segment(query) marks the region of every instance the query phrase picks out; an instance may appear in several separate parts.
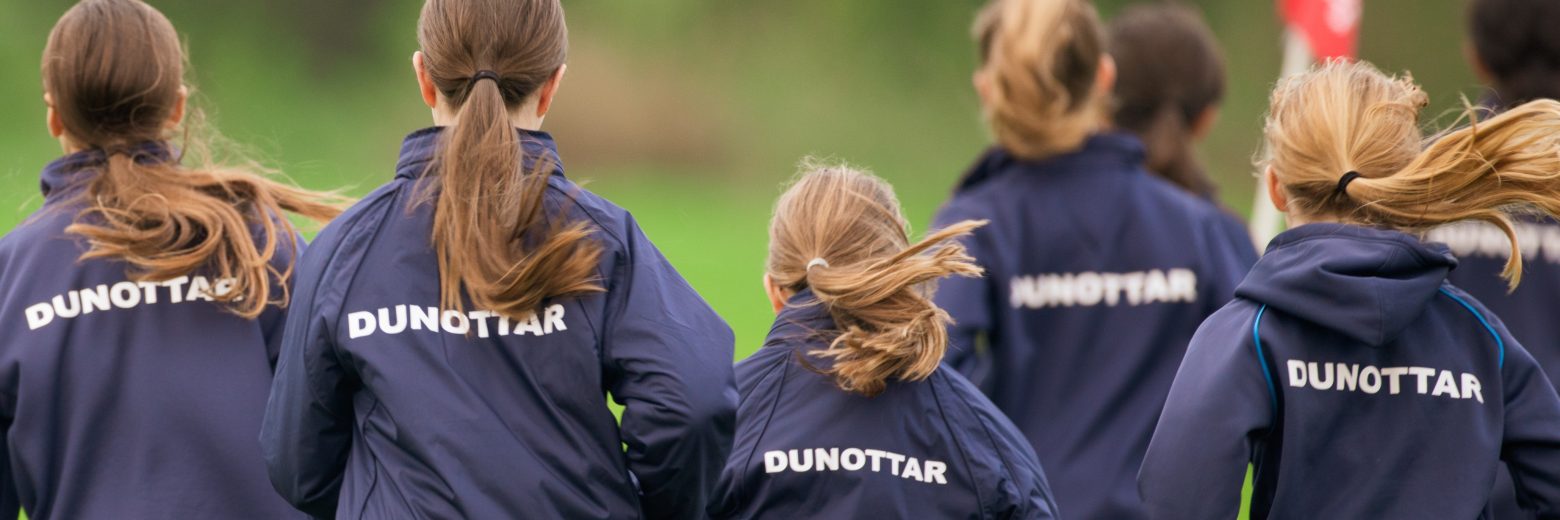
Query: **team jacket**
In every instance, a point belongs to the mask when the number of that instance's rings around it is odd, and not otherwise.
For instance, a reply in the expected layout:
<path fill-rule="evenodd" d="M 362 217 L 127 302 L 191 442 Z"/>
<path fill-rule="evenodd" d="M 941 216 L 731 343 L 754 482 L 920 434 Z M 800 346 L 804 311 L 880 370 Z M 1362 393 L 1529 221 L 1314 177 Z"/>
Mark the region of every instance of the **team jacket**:
<path fill-rule="evenodd" d="M 1134 477 L 1188 340 L 1202 320 L 1227 301 L 1255 255 L 1243 230 L 1234 230 L 1216 207 L 1144 171 L 1141 143 L 1123 133 L 1091 136 L 1080 151 L 1038 162 L 1019 161 L 999 149 L 987 152 L 938 216 L 939 226 L 967 219 L 990 219 L 965 242 L 986 273 L 986 278 L 944 280 L 935 300 L 953 316 L 949 362 L 967 371 L 1029 439 L 1051 477 L 1059 507 L 1069 517 L 1127 519 L 1143 517 Z M 982 338 L 985 352 L 976 352 Z"/>
<path fill-rule="evenodd" d="M 1499 276 L 1509 255 L 1509 242 L 1504 233 L 1489 224 L 1466 222 L 1443 227 L 1430 231 L 1427 241 L 1446 243 L 1459 260 L 1459 265 L 1448 277 L 1452 283 L 1483 303 L 1506 324 L 1512 335 L 1526 347 L 1552 382 L 1560 378 L 1560 320 L 1555 319 L 1554 309 L 1560 308 L 1560 223 L 1548 218 L 1527 217 L 1514 219 L 1524 262 L 1522 284 L 1512 292 L 1508 292 L 1508 283 Z M 1518 519 L 1531 517 L 1521 511 L 1513 493 L 1513 485 L 1505 472 L 1498 472 L 1494 499 L 1495 519 Z"/>
<path fill-rule="evenodd" d="M 838 329 L 827 312 L 806 289 L 791 299 L 776 321 L 762 349 L 736 366 L 740 400 L 736 443 L 710 511 L 715 518 L 836 519 L 870 518 L 1007 519 L 1056 519 L 1056 507 L 1037 457 L 1017 429 L 966 379 L 946 366 L 919 382 L 890 381 L 885 392 L 870 398 L 837 389 L 832 378 L 814 370 L 828 361 L 803 355 L 828 346 L 828 340 L 818 332 Z"/>
<path fill-rule="evenodd" d="M 1139 475 L 1142 495 L 1155 518 L 1234 518 L 1248 461 L 1255 466 L 1252 518 L 1484 518 L 1500 460 L 1507 462 L 1525 507 L 1560 516 L 1560 398 L 1534 360 L 1482 303 L 1444 281 L 1456 262 L 1444 247 L 1426 244 L 1399 232 L 1334 224 L 1312 224 L 1281 234 L 1237 291 L 1237 299 L 1207 320 L 1191 343 Z"/>
<path fill-rule="evenodd" d="M 324 230 L 300 263 L 299 284 L 261 437 L 273 484 L 294 505 L 318 517 L 371 518 L 689 518 L 703 511 L 730 448 L 736 397 L 732 375 L 733 333 L 657 251 L 627 212 L 566 180 L 560 167 L 550 176 L 545 206 L 548 216 L 587 220 L 604 250 L 598 273 L 605 293 L 547 301 L 527 319 L 500 318 L 485 310 L 439 311 L 437 263 L 430 243 L 432 203 L 416 203 L 420 181 L 438 150 L 441 128 L 412 133 L 404 142 L 395 180 L 378 189 Z M 526 157 L 560 164 L 550 135 L 521 130 Z M 607 393 L 624 406 L 620 427 L 606 403 Z"/>
<path fill-rule="evenodd" d="M 199 272 L 166 281 L 134 281 L 125 262 L 107 259 L 78 260 L 90 248 L 83 237 L 65 232 L 83 206 L 76 198 L 106 162 L 101 150 L 69 155 L 50 164 L 42 173 L 43 207 L 0 240 L 0 442 L 0 518 L 15 518 L 19 506 L 33 519 L 291 518 L 300 516 L 269 488 L 256 432 L 260 426 L 282 328 L 283 312 L 272 306 L 256 320 L 242 319 L 211 299 L 230 282 Z M 136 148 L 135 159 L 144 163 L 172 160 L 165 145 L 148 143 Z M 275 266 L 284 269 L 295 249 L 279 248 Z"/>

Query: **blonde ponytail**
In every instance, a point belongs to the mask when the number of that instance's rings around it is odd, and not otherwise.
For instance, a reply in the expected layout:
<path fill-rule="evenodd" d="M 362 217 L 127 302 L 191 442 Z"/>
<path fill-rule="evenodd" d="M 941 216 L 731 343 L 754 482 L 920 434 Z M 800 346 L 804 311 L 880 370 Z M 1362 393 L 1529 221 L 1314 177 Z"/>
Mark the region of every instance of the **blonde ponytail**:
<path fill-rule="evenodd" d="M 1514 288 L 1520 281 L 1522 270 L 1520 246 L 1507 214 L 1518 211 L 1537 211 L 1554 216 L 1560 215 L 1560 102 L 1544 100 L 1530 102 L 1480 122 L 1472 108 L 1467 112 L 1468 125 L 1428 140 L 1421 136 L 1417 117 L 1428 98 L 1409 78 L 1391 78 L 1365 63 L 1332 62 L 1281 84 L 1274 94 L 1267 125 L 1267 144 L 1274 154 L 1270 164 L 1290 200 L 1291 211 L 1308 217 L 1322 217 L 1416 233 L 1453 222 L 1476 219 L 1497 226 L 1508 236 L 1512 253 L 1503 274 Z M 1340 183 L 1341 177 L 1352 170 L 1360 175 L 1352 182 Z"/>
<path fill-rule="evenodd" d="M 955 239 L 966 235 L 986 222 L 964 221 L 941 230 L 910 246 L 905 224 L 891 187 L 873 175 L 846 167 L 808 164 L 806 173 L 780 198 L 772 225 L 768 274 L 777 285 L 795 291 L 810 288 L 821 306 L 827 309 L 837 325 L 828 347 L 808 354 L 828 361 L 822 372 L 834 377 L 840 389 L 871 396 L 882 392 L 890 379 L 917 381 L 930 376 L 941 362 L 947 345 L 946 327 L 951 319 L 929 299 L 936 280 L 948 276 L 980 276 L 983 272 Z"/>
<path fill-rule="evenodd" d="M 1100 128 L 1106 117 L 1105 100 L 1096 88 L 1095 81 L 1105 53 L 1104 32 L 1093 5 L 1086 0 L 993 0 L 982 10 L 973 30 L 980 47 L 982 65 L 978 73 L 985 83 L 984 114 L 998 143 L 1009 152 L 1024 159 L 1037 160 L 1079 148 L 1086 137 Z"/>

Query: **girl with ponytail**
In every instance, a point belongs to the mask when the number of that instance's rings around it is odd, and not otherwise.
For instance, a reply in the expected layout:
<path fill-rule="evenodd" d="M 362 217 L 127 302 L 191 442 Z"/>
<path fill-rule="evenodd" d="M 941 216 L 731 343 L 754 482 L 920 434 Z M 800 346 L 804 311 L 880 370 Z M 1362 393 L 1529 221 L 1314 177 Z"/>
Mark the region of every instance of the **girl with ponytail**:
<path fill-rule="evenodd" d="M 285 518 L 296 514 L 266 486 L 263 459 L 253 433 L 259 428 L 290 292 L 294 261 L 304 243 L 287 218 L 292 215 L 323 222 L 338 214 L 338 198 L 280 182 L 252 163 L 217 163 L 198 124 L 200 112 L 187 104 L 184 49 L 173 26 L 158 10 L 138 0 L 83 0 L 64 13 L 48 37 L 41 68 L 49 131 L 66 154 L 42 170 L 43 208 L 0 240 L 0 328 L 0 440 L 8 448 L 0 464 L 0 517 L 13 518 L 24 508 L 30 518 Z"/>
<path fill-rule="evenodd" d="M 1520 248 L 1509 212 L 1560 214 L 1560 102 L 1534 101 L 1426 140 L 1417 118 L 1428 97 L 1408 79 L 1390 77 L 1363 63 L 1331 62 L 1281 83 L 1273 94 L 1265 132 L 1272 159 L 1264 165 L 1274 203 L 1295 227 L 1277 237 L 1238 290 L 1236 299 L 1205 322 L 1192 341 L 1144 461 L 1140 481 L 1144 499 L 1156 518 L 1233 518 L 1248 462 L 1255 466 L 1252 518 L 1487 518 L 1498 465 L 1504 460 L 1516 485 L 1517 502 L 1541 519 L 1560 515 L 1560 398 L 1538 364 L 1492 312 L 1446 279 L 1457 263 L 1446 246 L 1422 242 L 1418 235 L 1436 226 L 1478 220 L 1505 231 L 1514 253 Z M 1522 257 L 1512 254 L 1503 271 L 1513 287 L 1522 279 Z"/>
<path fill-rule="evenodd" d="M 626 211 L 568 181 L 553 137 L 539 130 L 564 77 L 567 48 L 565 16 L 558 0 L 428 0 L 422 8 L 414 66 L 421 99 L 432 111 L 435 127 L 414 132 L 404 141 L 394 178 L 326 228 L 301 263 L 297 296 L 261 436 L 273 485 L 293 505 L 318 517 L 545 518 L 691 518 L 701 514 L 730 447 L 736 401 L 732 378 L 733 337 L 728 327 L 670 266 Z M 624 407 L 620 427 L 604 399 L 608 394 Z"/>
<path fill-rule="evenodd" d="M 1115 85 L 1112 121 L 1116 128 L 1130 133 L 1144 141 L 1145 168 L 1220 209 L 1222 229 L 1246 264 L 1256 263 L 1256 253 L 1244 221 L 1218 204 L 1218 186 L 1197 158 L 1196 145 L 1207 136 L 1216 121 L 1226 82 L 1224 59 L 1212 32 L 1194 7 L 1178 3 L 1132 4 L 1111 21 L 1108 28 L 1109 51 L 1120 69 Z"/>
<path fill-rule="evenodd" d="M 1458 259 L 1459 265 L 1448 278 L 1502 318 L 1514 336 L 1526 345 L 1552 381 L 1560 379 L 1560 323 L 1552 310 L 1560 307 L 1560 221 L 1541 214 L 1516 215 L 1510 220 L 1522 243 L 1523 283 L 1514 289 L 1500 276 L 1512 256 L 1503 229 L 1486 223 L 1468 222 L 1438 228 L 1428 233 L 1427 240 L 1447 244 Z M 1467 3 L 1467 59 L 1488 90 L 1481 103 L 1494 114 L 1536 99 L 1560 99 L 1560 36 L 1553 28 L 1560 24 L 1560 3 L 1546 0 L 1474 0 Z M 1520 511 L 1510 479 L 1500 471 L 1495 493 L 1495 518 L 1530 518 Z"/>
<path fill-rule="evenodd" d="M 991 221 L 963 241 L 986 278 L 946 280 L 935 301 L 952 315 L 948 361 L 971 376 L 1023 432 L 1054 479 L 1057 503 L 1070 517 L 1122 519 L 1146 518 L 1134 486 L 1138 467 L 1186 344 L 1198 324 L 1227 300 L 1254 257 L 1249 241 L 1233 239 L 1226 217 L 1213 204 L 1147 172 L 1143 145 L 1134 135 L 1110 131 L 1109 99 L 1117 76 L 1116 62 L 1107 53 L 1107 34 L 1088 0 L 992 0 L 976 19 L 975 30 L 981 61 L 973 80 L 996 145 L 979 158 L 935 220 L 939 227 L 970 219 Z"/>
<path fill-rule="evenodd" d="M 936 280 L 950 276 L 977 277 L 982 274 L 956 240 L 986 223 L 961 221 L 912 244 L 892 187 L 873 175 L 846 167 L 807 162 L 801 177 L 778 199 L 770 229 L 770 248 L 763 285 L 778 317 L 762 349 L 736 366 L 740 398 L 736 443 L 710 511 L 714 518 L 1056 518 L 1056 508 L 1035 453 L 1014 426 L 961 375 L 940 366 L 947 344 L 948 315 L 930 300 Z"/>

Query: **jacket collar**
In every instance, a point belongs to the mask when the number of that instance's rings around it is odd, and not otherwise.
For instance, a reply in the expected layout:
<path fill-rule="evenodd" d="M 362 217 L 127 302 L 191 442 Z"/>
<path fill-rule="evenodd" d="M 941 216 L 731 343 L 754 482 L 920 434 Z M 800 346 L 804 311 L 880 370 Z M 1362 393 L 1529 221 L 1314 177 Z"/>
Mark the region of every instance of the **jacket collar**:
<path fill-rule="evenodd" d="M 438 155 L 443 134 L 447 131 L 445 127 L 429 127 L 411 133 L 404 139 L 396 169 L 396 178 L 418 179 L 426 175 L 429 165 Z M 553 137 L 546 132 L 521 129 L 517 129 L 524 155 L 524 166 L 527 172 L 534 167 L 539 160 L 544 158 L 552 164 L 553 174 L 563 175 L 563 166 Z"/>

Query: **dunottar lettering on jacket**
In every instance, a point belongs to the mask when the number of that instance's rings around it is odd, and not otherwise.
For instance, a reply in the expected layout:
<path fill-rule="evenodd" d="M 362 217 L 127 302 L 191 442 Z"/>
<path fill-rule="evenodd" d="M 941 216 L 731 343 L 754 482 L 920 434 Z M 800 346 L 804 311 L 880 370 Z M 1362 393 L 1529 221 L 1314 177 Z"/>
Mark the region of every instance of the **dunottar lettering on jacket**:
<path fill-rule="evenodd" d="M 1445 243 L 1459 257 L 1472 256 L 1504 260 L 1510 256 L 1510 242 L 1506 234 L 1495 226 L 1480 222 L 1461 222 L 1434 229 L 1428 233 L 1427 241 Z M 1518 243 L 1524 261 L 1541 261 L 1553 264 L 1560 264 L 1560 227 L 1536 222 L 1516 221 L 1512 224 L 1518 238 Z"/>
<path fill-rule="evenodd" d="M 833 471 L 868 471 L 876 473 L 887 473 L 907 480 L 940 485 L 947 485 L 945 475 L 948 466 L 944 461 L 927 460 L 883 450 L 873 449 L 832 447 L 828 448 L 773 450 L 764 452 L 765 473 L 772 474 L 789 471 L 799 473 Z"/>
<path fill-rule="evenodd" d="M 49 299 L 26 307 L 24 313 L 30 330 L 36 330 L 51 324 L 57 319 L 72 319 L 84 315 L 118 309 L 131 309 L 142 305 L 171 304 L 199 301 L 213 301 L 232 290 L 236 280 L 231 278 L 219 279 L 214 283 L 204 276 L 182 276 L 161 282 L 146 282 L 124 281 L 111 284 L 101 284 L 56 295 Z"/>
<path fill-rule="evenodd" d="M 1119 273 L 1055 273 L 1014 277 L 1011 282 L 1011 307 L 1036 309 L 1057 307 L 1130 306 L 1170 303 L 1194 303 L 1197 299 L 1197 275 L 1190 269 L 1177 268 L 1166 270 L 1155 269 L 1146 271 Z"/>
<path fill-rule="evenodd" d="M 564 321 L 565 307 L 559 304 L 554 304 L 545 308 L 539 317 L 534 311 L 526 319 L 514 320 L 492 311 L 471 311 L 441 310 L 434 306 L 398 305 L 370 311 L 351 312 L 348 316 L 350 338 L 355 339 L 377 334 L 397 335 L 407 331 L 425 331 L 459 335 L 475 334 L 479 338 L 532 335 L 541 336 L 568 329 Z"/>
<path fill-rule="evenodd" d="M 1390 396 L 1409 391 L 1422 395 L 1455 399 L 1475 399 L 1480 403 L 1484 402 L 1480 380 L 1474 373 L 1458 373 L 1448 370 L 1416 366 L 1378 367 L 1370 365 L 1340 363 L 1319 363 L 1292 359 L 1287 362 L 1290 386 L 1298 388 L 1309 387 L 1316 390 L 1332 390 L 1350 392 L 1360 392 L 1374 395 L 1384 391 Z"/>

